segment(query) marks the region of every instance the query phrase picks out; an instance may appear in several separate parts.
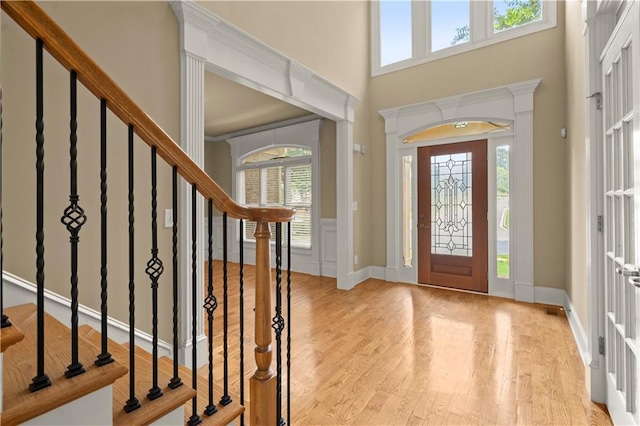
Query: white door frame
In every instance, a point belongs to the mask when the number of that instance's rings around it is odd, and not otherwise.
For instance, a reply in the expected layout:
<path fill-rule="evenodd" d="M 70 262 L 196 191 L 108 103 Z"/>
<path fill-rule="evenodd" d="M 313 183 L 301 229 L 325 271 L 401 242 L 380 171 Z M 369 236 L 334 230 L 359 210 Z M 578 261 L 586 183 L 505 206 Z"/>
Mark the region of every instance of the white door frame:
<path fill-rule="evenodd" d="M 460 95 L 379 111 L 385 119 L 386 142 L 387 244 L 387 266 L 385 272 L 385 280 L 393 282 L 404 281 L 417 283 L 416 271 L 402 271 L 402 233 L 400 228 L 402 209 L 402 192 L 398 186 L 402 179 L 400 164 L 402 156 L 417 148 L 403 144 L 403 139 L 421 130 L 443 123 L 454 121 L 496 121 L 512 123 L 513 131 L 510 158 L 510 179 L 512 196 L 510 201 L 512 230 L 510 251 L 513 257 L 510 274 L 513 278 L 489 286 L 489 294 L 530 302 L 534 302 L 535 296 L 533 277 L 533 112 L 534 108 L 533 95 L 541 80 L 537 79 Z"/>
<path fill-rule="evenodd" d="M 203 168 L 204 162 L 204 74 L 206 70 L 268 95 L 336 121 L 337 125 L 336 143 L 337 193 L 337 234 L 346 237 L 346 244 L 337 244 L 337 279 L 339 288 L 348 289 L 353 287 L 353 247 L 353 141 L 354 111 L 360 100 L 337 86 L 193 1 L 171 0 L 170 4 L 180 24 L 181 136 L 181 145 L 187 154 Z M 189 328 L 191 323 L 190 296 L 190 256 L 180 256 L 180 358 L 189 365 L 191 344 Z M 182 230 L 191 230 L 190 188 L 183 183 L 180 189 L 179 225 Z M 198 348 L 205 346 L 203 311 L 198 310 Z M 190 253 L 189 233 L 182 231 L 180 239 L 180 253 Z M 204 205 L 201 199 L 197 206 L 197 220 L 204 219 Z M 204 226 L 199 226 L 198 247 L 204 247 Z M 199 250 L 197 264 L 200 269 L 204 264 L 204 250 Z M 206 359 L 204 351 L 199 349 L 199 365 L 205 364 Z M 204 286 L 198 286 L 198 299 L 203 300 Z"/>

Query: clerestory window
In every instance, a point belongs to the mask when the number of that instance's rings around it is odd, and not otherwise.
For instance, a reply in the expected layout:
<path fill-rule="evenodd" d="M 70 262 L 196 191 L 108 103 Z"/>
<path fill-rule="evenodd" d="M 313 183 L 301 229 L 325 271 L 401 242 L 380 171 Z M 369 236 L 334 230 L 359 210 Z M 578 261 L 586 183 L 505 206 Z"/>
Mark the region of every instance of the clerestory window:
<path fill-rule="evenodd" d="M 467 0 L 381 0 L 373 2 L 371 6 L 372 21 L 372 75 L 374 76 L 398 70 L 536 32 L 555 27 L 557 19 L 556 0 L 497 0 L 493 1 Z"/>

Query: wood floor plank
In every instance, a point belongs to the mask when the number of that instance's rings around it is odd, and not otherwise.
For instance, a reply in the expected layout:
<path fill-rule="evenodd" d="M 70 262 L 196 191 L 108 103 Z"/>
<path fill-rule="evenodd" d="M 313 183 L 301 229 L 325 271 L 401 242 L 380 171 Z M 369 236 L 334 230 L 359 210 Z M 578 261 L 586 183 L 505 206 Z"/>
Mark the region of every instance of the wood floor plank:
<path fill-rule="evenodd" d="M 584 370 L 564 312 L 548 314 L 545 305 L 528 304 L 489 296 L 369 279 L 347 292 L 336 289 L 336 279 L 292 273 L 292 312 L 291 423 L 295 425 L 484 424 L 549 424 L 578 424 L 611 425 L 605 408 L 590 402 L 585 386 Z M 229 387 L 234 396 L 239 392 L 238 266 L 229 263 Z M 253 268 L 245 265 L 245 392 L 248 396 L 248 380 L 255 368 L 253 357 Z M 222 384 L 222 265 L 216 261 L 214 265 L 215 294 L 219 303 L 214 323 L 214 370 L 217 387 Z"/>

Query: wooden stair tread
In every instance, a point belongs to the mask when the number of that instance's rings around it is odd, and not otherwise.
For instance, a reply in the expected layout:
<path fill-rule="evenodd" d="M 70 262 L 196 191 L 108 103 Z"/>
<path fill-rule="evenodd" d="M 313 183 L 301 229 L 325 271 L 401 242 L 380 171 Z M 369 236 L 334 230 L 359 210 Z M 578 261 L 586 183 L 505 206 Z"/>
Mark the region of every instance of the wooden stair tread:
<path fill-rule="evenodd" d="M 11 326 L 0 329 L 0 353 L 4 352 L 11 346 L 23 340 L 24 338 L 24 334 L 13 322 Z"/>
<path fill-rule="evenodd" d="M 136 354 L 135 377 L 135 388 L 136 396 L 140 403 L 141 407 L 129 413 L 125 413 L 124 406 L 129 398 L 129 377 L 128 373 L 114 384 L 113 401 L 113 425 L 136 425 L 149 424 L 161 418 L 192 399 L 196 392 L 187 385 L 172 389 L 167 386 L 172 376 L 167 374 L 159 368 L 158 375 L 158 384 L 164 395 L 154 400 L 148 400 L 147 395 L 149 390 L 152 386 L 152 365 L 151 358 L 146 358 Z M 129 353 L 128 346 L 121 345 L 109 339 L 109 351 L 116 361 L 128 367 L 129 363 Z M 80 334 L 99 348 L 101 342 L 101 337 L 100 333 L 88 325 L 80 326 Z"/>
<path fill-rule="evenodd" d="M 202 376 L 198 376 L 198 390 L 199 388 L 197 403 L 199 414 L 202 420 L 202 424 L 214 426 L 219 425 L 226 425 L 239 417 L 246 409 L 237 402 L 239 398 L 234 398 L 232 402 L 226 406 L 218 403 L 215 405 L 218 411 L 211 416 L 208 416 L 202 413 L 208 404 L 208 380 Z M 159 358 L 159 369 L 173 377 L 173 360 L 167 356 Z M 188 384 L 192 383 L 191 369 L 179 364 L 179 374 L 183 383 Z M 137 356 L 150 360 L 152 355 L 142 348 L 136 346 L 135 350 Z M 185 405 L 185 424 L 192 415 L 192 401 L 188 401 Z M 215 395 L 222 395 L 222 388 L 218 385 L 214 383 Z M 128 342 L 122 346 L 129 347 Z"/>
<path fill-rule="evenodd" d="M 4 309 L 13 322 L 24 332 L 24 341 L 7 349 L 4 355 L 4 375 L 3 379 L 4 393 L 3 397 L 4 411 L 0 416 L 0 424 L 5 425 L 20 424 L 43 414 L 111 384 L 127 373 L 127 368 L 116 362 L 101 367 L 95 366 L 96 353 L 95 348 L 83 339 L 79 338 L 79 359 L 87 372 L 68 380 L 64 374 L 70 362 L 70 350 L 71 334 L 69 329 L 50 315 L 45 314 L 45 371 L 53 385 L 33 393 L 28 388 L 32 378 L 36 375 L 37 320 L 35 304 L 28 304 Z"/>

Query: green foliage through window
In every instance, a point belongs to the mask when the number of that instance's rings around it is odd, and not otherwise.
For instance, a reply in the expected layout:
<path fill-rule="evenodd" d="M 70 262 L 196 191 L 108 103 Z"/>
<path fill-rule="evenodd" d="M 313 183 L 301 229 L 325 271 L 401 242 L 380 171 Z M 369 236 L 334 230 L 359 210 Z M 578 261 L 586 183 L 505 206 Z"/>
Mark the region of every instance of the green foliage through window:
<path fill-rule="evenodd" d="M 541 19 L 542 15 L 542 0 L 504 0 L 506 1 L 494 2 L 494 7 L 493 14 L 494 18 L 493 23 L 494 31 L 499 32 L 530 23 Z M 468 25 L 456 29 L 456 34 L 453 39 L 451 45 L 455 45 L 461 42 L 465 42 L 470 40 L 470 30 Z"/>

